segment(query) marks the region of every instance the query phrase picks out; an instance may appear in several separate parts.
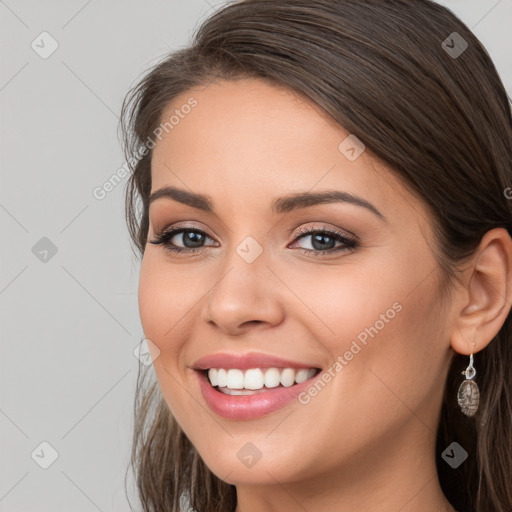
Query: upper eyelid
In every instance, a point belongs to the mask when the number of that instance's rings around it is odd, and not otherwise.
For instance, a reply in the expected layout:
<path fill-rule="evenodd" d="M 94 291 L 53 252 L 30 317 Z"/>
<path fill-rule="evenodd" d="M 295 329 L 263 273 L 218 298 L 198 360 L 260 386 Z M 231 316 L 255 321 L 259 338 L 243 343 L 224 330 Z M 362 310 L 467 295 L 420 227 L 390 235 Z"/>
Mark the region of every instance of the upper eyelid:
<path fill-rule="evenodd" d="M 308 235 L 312 234 L 316 232 L 325 232 L 330 233 L 334 235 L 340 236 L 344 236 L 346 238 L 357 241 L 358 237 L 346 229 L 329 227 L 325 226 L 321 226 L 319 227 L 305 227 L 307 228 L 301 227 L 299 229 L 299 233 L 297 233 L 296 238 L 304 234 Z M 291 233 L 296 230 L 292 229 L 289 233 Z"/>
<path fill-rule="evenodd" d="M 160 236 L 170 232 L 181 230 L 194 231 L 199 231 L 204 233 L 211 238 L 215 237 L 208 230 L 202 227 L 195 226 L 187 224 L 185 220 L 183 224 L 179 222 L 172 224 L 160 230 L 153 231 L 153 236 Z"/>

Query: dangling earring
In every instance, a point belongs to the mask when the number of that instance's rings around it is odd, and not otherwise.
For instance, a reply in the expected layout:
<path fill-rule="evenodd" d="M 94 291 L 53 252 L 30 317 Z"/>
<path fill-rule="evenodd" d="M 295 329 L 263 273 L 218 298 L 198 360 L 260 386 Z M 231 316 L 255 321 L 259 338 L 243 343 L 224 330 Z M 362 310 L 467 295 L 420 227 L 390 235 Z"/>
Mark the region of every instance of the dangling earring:
<path fill-rule="evenodd" d="M 473 365 L 473 351 L 470 356 L 470 362 L 466 370 L 461 372 L 466 378 L 459 387 L 457 395 L 458 403 L 463 413 L 468 416 L 474 416 L 479 406 L 480 392 L 478 386 L 474 380 L 471 380 L 476 376 L 476 371 Z"/>

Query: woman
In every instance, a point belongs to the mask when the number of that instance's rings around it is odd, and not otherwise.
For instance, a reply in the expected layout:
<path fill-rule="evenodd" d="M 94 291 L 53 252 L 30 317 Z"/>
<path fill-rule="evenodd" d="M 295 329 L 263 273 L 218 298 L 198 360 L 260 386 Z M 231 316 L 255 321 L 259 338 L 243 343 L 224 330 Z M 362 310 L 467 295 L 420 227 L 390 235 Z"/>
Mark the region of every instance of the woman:
<path fill-rule="evenodd" d="M 148 373 L 139 373 L 132 462 L 144 511 L 177 511 L 185 498 L 197 512 L 307 511 L 512 511 L 512 372 L 510 317 L 512 294 L 511 187 L 512 181 L 512 121 L 507 96 L 490 57 L 472 32 L 448 10 L 428 0 L 247 0 L 227 5 L 204 22 L 190 46 L 172 54 L 152 69 L 128 95 L 123 106 L 125 150 L 133 169 L 127 190 L 127 215 L 131 236 L 142 258 L 139 288 L 140 315 L 157 380 L 147 386 Z"/>

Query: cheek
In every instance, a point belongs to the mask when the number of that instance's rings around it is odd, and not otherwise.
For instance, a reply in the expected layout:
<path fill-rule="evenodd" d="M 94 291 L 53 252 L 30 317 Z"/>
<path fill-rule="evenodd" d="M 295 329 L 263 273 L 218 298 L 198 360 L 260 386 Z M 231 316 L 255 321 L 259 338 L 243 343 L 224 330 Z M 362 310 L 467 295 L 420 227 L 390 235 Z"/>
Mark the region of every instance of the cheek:
<path fill-rule="evenodd" d="M 420 429 L 425 428 L 413 415 L 423 418 L 426 425 L 431 422 L 443 390 L 443 359 L 445 352 L 444 341 L 440 336 L 437 289 L 433 275 L 418 286 L 418 272 L 409 266 L 399 268 L 395 276 L 390 270 L 368 269 L 366 273 L 346 272 L 341 276 L 321 277 L 320 273 L 312 280 L 306 278 L 296 283 L 301 294 L 306 292 L 306 280 L 310 285 L 304 301 L 319 317 L 309 314 L 301 317 L 306 326 L 339 363 L 330 367 L 332 372 L 327 384 L 309 389 L 303 399 L 303 408 L 297 407 L 303 421 L 296 421 L 294 428 L 298 438 L 307 437 L 313 426 L 317 435 L 305 452 L 314 459 L 321 452 L 323 464 L 330 464 L 357 452 L 361 445 L 369 445 L 388 433 L 401 428 L 412 417 Z M 351 445 L 339 446 L 340 436 L 353 440 Z M 285 447 L 289 441 L 284 434 L 280 440 Z M 293 446 L 288 457 L 293 457 Z"/>
<path fill-rule="evenodd" d="M 286 283 L 290 282 L 297 300 L 294 305 L 290 303 L 289 313 L 293 316 L 304 319 L 309 330 L 313 330 L 317 337 L 335 354 L 345 351 L 346 341 L 359 337 L 363 341 L 368 336 L 368 330 L 377 323 L 377 330 L 384 332 L 389 324 L 396 322 L 404 303 L 407 285 L 403 277 L 395 279 L 390 270 L 376 265 L 362 265 L 360 261 L 355 260 L 338 268 L 312 267 L 306 272 L 299 272 L 285 276 Z M 302 308 L 305 314 L 298 315 Z"/>
<path fill-rule="evenodd" d="M 139 279 L 138 295 L 139 313 L 145 336 L 160 347 L 161 340 L 165 327 L 165 318 L 162 313 L 170 306 L 169 302 L 171 294 L 166 293 L 167 284 L 164 280 L 157 278 L 157 273 L 158 267 L 147 253 L 143 257 Z M 172 308 L 168 312 L 172 314 Z"/>
<path fill-rule="evenodd" d="M 151 254 L 146 253 L 143 258 L 139 280 L 138 298 L 140 318 L 145 338 L 149 340 L 148 346 L 154 345 L 154 353 L 150 351 L 157 380 L 170 409 L 176 411 L 178 404 L 174 403 L 176 379 L 172 377 L 178 375 L 184 370 L 180 360 L 184 343 L 187 337 L 189 319 L 194 311 L 189 309 L 195 297 L 189 296 L 196 287 L 188 287 L 183 284 L 179 272 L 170 273 L 169 266 L 165 262 Z"/>
<path fill-rule="evenodd" d="M 426 401 L 432 403 L 438 399 L 444 383 L 445 358 L 449 348 L 449 340 L 445 339 L 442 327 L 443 321 L 440 315 L 438 289 L 434 273 L 423 281 L 409 265 L 394 276 L 389 273 L 373 287 L 373 295 L 359 301 L 360 311 L 353 307 L 345 317 L 349 326 L 349 340 L 354 340 L 361 350 L 351 363 L 352 386 L 358 387 L 361 400 L 370 406 L 387 403 L 391 410 L 398 406 L 406 415 L 417 408 Z"/>
<path fill-rule="evenodd" d="M 145 336 L 157 344 L 162 352 L 169 350 L 173 344 L 173 340 L 181 339 L 177 334 L 185 328 L 189 319 L 194 313 L 194 305 L 198 305 L 201 295 L 201 289 L 191 280 L 195 279 L 192 274 L 187 274 L 168 265 L 163 258 L 156 255 L 145 253 L 140 270 L 138 294 L 139 312 Z"/>
<path fill-rule="evenodd" d="M 182 378 L 184 367 L 180 359 L 183 352 L 183 346 L 190 334 L 190 321 L 194 313 L 193 305 L 198 303 L 199 298 L 197 285 L 191 285 L 189 280 L 175 269 L 171 271 L 171 266 L 160 256 L 146 252 L 143 258 L 139 278 L 138 296 L 139 312 L 144 335 L 156 347 L 155 351 L 157 358 L 152 354 L 154 371 L 164 398 L 173 414 L 182 420 L 192 416 L 184 404 L 186 400 L 179 400 L 182 393 L 182 386 L 178 383 Z"/>
<path fill-rule="evenodd" d="M 437 385 L 443 382 L 444 361 L 449 345 L 449 340 L 444 338 L 438 303 L 436 274 L 426 262 L 416 258 L 399 260 L 390 258 L 366 266 L 358 262 L 327 273 L 325 268 L 316 270 L 294 279 L 294 292 L 308 307 L 302 321 L 334 358 L 343 357 L 343 370 L 338 372 L 344 378 L 334 379 L 342 402 L 348 388 L 352 389 L 351 395 L 357 394 L 365 406 L 374 406 L 369 402 L 390 398 L 397 401 L 386 385 L 402 394 L 407 403 L 419 403 L 429 392 L 437 393 Z M 297 313 L 303 304 L 298 304 Z"/>

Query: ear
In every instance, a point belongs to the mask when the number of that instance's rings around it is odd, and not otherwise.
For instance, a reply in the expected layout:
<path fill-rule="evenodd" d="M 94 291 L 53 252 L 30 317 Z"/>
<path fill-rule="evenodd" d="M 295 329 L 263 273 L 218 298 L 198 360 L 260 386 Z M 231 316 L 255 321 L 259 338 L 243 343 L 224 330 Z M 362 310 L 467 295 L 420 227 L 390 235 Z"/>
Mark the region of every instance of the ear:
<path fill-rule="evenodd" d="M 487 346 L 499 332 L 509 313 L 512 305 L 512 239 L 505 228 L 494 228 L 484 235 L 472 258 L 471 263 L 464 271 L 464 286 L 460 293 L 461 299 L 457 305 L 455 325 L 451 338 L 451 346 L 455 352 L 467 355 L 477 352 Z"/>

